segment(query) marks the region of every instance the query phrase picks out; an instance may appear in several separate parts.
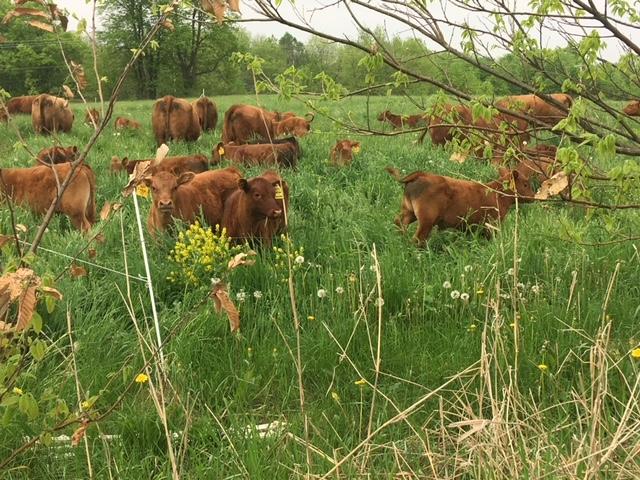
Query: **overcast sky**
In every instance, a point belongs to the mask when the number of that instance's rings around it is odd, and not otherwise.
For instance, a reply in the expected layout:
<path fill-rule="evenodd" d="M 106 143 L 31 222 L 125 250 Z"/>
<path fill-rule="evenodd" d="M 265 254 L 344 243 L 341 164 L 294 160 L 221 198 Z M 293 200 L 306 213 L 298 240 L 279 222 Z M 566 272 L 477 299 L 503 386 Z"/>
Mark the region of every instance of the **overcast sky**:
<path fill-rule="evenodd" d="M 280 8 L 284 17 L 293 21 L 298 21 L 302 18 L 315 28 L 333 36 L 355 38 L 359 29 L 343 6 L 318 9 L 322 5 L 334 4 L 334 0 L 296 0 L 293 8 L 288 0 L 284 0 Z M 354 12 L 361 23 L 370 28 L 383 25 L 389 36 L 399 35 L 405 37 L 414 35 L 405 25 L 365 8 L 353 5 Z M 286 27 L 276 22 L 242 22 L 241 26 L 254 35 L 272 35 L 279 37 L 288 31 L 300 40 L 306 41 L 311 35 L 293 28 Z M 90 25 L 92 5 L 82 0 L 57 0 L 58 5 L 64 7 L 77 18 L 86 18 Z M 458 23 L 468 22 L 475 26 L 480 26 L 484 20 L 480 15 L 472 15 L 445 2 L 447 16 Z M 564 40 L 555 32 L 547 32 L 542 37 L 543 47 L 555 47 L 565 45 Z M 254 19 L 261 16 L 252 9 L 255 4 L 249 0 L 241 2 L 242 19 Z M 609 40 L 607 48 L 604 52 L 604 57 L 613 61 L 617 60 L 622 50 L 613 41 Z M 640 34 L 640 28 L 633 29 L 626 27 L 622 29 L 632 38 Z M 457 36 L 445 30 L 445 34 L 451 35 L 454 45 L 460 40 Z M 69 29 L 76 29 L 77 20 L 72 18 Z M 529 0 L 515 0 L 516 4 L 522 3 L 525 7 Z M 432 4 L 438 6 L 437 1 Z M 599 0 L 595 3 L 603 3 Z"/>

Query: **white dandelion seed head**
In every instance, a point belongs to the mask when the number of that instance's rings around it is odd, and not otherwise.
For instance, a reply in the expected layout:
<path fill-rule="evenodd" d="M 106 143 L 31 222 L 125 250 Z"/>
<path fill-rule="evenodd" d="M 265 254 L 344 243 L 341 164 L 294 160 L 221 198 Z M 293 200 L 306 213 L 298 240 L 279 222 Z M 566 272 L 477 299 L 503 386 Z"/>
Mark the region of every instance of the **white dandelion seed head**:
<path fill-rule="evenodd" d="M 452 286 L 450 281 L 445 281 L 442 286 L 446 289 L 450 289 Z"/>
<path fill-rule="evenodd" d="M 541 287 L 540 285 L 536 284 L 535 284 L 531 286 L 531 291 L 536 295 L 540 293 Z"/>
<path fill-rule="evenodd" d="M 450 294 L 451 298 L 455 300 L 456 299 L 460 298 L 460 292 L 456 290 L 453 290 Z"/>
<path fill-rule="evenodd" d="M 466 272 L 469 272 L 473 270 L 473 266 L 471 265 L 466 265 L 464 268 L 465 273 Z"/>
<path fill-rule="evenodd" d="M 470 297 L 468 293 L 465 292 L 460 294 L 460 299 L 464 302 L 468 302 Z"/>
<path fill-rule="evenodd" d="M 263 295 L 261 291 L 255 290 L 253 293 L 254 298 L 258 300 L 262 298 Z"/>
<path fill-rule="evenodd" d="M 507 272 L 507 274 L 511 276 L 513 275 L 515 271 L 514 268 L 509 268 Z"/>
<path fill-rule="evenodd" d="M 340 286 L 338 286 L 337 288 L 336 286 L 335 292 L 338 294 L 343 294 L 344 292 L 344 288 Z"/>
<path fill-rule="evenodd" d="M 303 264 L 305 260 L 305 259 L 302 255 L 298 255 L 294 260 L 295 263 L 299 265 Z"/>
<path fill-rule="evenodd" d="M 378 307 L 380 307 L 384 305 L 384 299 L 382 297 L 378 297 L 375 302 L 375 306 Z"/>
<path fill-rule="evenodd" d="M 246 293 L 243 289 L 236 294 L 236 299 L 240 302 L 241 302 L 245 301 L 246 297 Z"/>
<path fill-rule="evenodd" d="M 217 277 L 213 277 L 215 278 L 211 278 L 211 284 L 214 286 L 220 283 L 221 281 L 221 279 Z"/>
<path fill-rule="evenodd" d="M 322 298 L 321 299 L 326 297 L 327 293 L 325 289 L 319 289 L 317 292 L 317 293 L 318 298 Z"/>

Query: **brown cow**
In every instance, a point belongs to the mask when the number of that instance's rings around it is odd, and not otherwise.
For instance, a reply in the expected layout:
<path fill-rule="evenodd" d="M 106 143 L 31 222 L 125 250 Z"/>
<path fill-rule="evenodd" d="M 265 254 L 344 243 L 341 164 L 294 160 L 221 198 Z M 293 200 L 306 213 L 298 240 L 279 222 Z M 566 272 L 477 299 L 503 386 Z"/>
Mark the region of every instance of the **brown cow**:
<path fill-rule="evenodd" d="M 395 223 L 404 231 L 408 225 L 418 220 L 419 226 L 413 239 L 420 245 L 424 244 L 433 227 L 463 229 L 472 224 L 484 225 L 486 221 L 502 220 L 517 197 L 525 196 L 530 198 L 534 195 L 527 177 L 514 170 L 507 175 L 486 185 L 425 172 L 415 172 L 402 179 L 397 169 L 387 167 L 387 171 L 405 186 L 400 215 L 395 219 Z M 485 234 L 489 234 L 490 230 L 485 230 Z"/>
<path fill-rule="evenodd" d="M 552 104 L 547 102 L 538 96 L 531 94 L 526 95 L 518 95 L 506 97 L 496 102 L 496 106 L 516 111 L 520 111 L 541 121 L 550 126 L 553 126 L 561 120 L 567 117 L 568 113 Z M 573 105 L 573 100 L 570 95 L 562 93 L 556 93 L 547 95 L 552 98 L 564 106 L 567 111 Z"/>
<path fill-rule="evenodd" d="M 15 97 L 9 100 L 6 105 L 9 114 L 31 114 L 33 101 L 37 96 L 18 96 L 20 97 Z"/>
<path fill-rule="evenodd" d="M 283 167 L 290 167 L 295 168 L 297 161 L 301 154 L 301 149 L 295 137 L 286 137 L 288 138 L 274 140 L 272 144 L 242 144 L 242 145 L 218 143 L 212 152 L 212 164 L 217 164 L 225 159 L 229 159 L 234 162 L 249 165 L 279 165 Z"/>
<path fill-rule="evenodd" d="M 88 125 L 93 126 L 96 128 L 98 127 L 101 121 L 101 115 L 99 111 L 93 108 L 86 110 L 84 123 Z"/>
<path fill-rule="evenodd" d="M 57 194 L 57 180 L 61 183 L 67 178 L 71 171 L 71 163 L 62 163 L 51 167 L 42 165 L 28 168 L 12 168 L 0 169 L 1 182 L 0 183 L 0 190 L 5 190 L 14 203 L 28 206 L 32 211 L 38 214 L 43 214 L 47 211 Z M 95 222 L 95 176 L 89 165 L 81 165 L 76 170 L 69 185 L 63 194 L 56 211 L 67 215 L 76 229 L 88 231 Z"/>
<path fill-rule="evenodd" d="M 115 119 L 114 125 L 115 129 L 141 129 L 141 124 L 135 120 L 120 116 Z"/>
<path fill-rule="evenodd" d="M 201 130 L 198 116 L 196 111 L 188 101 L 168 95 L 157 101 L 154 105 L 152 116 L 152 125 L 154 133 L 158 146 L 171 140 L 176 140 L 195 141 L 201 136 Z"/>
<path fill-rule="evenodd" d="M 157 165 L 151 165 L 150 174 L 155 174 L 163 171 L 170 172 L 177 175 L 187 172 L 200 173 L 208 170 L 209 161 L 205 155 L 193 155 L 191 156 L 180 156 L 166 157 Z M 122 172 L 126 171 L 129 174 L 133 173 L 136 164 L 149 161 L 153 162 L 153 159 L 130 160 L 126 157 L 120 160 L 117 156 L 113 156 L 111 162 L 111 172 Z"/>
<path fill-rule="evenodd" d="M 240 188 L 231 193 L 225 202 L 222 224 L 227 230 L 227 234 L 237 242 L 245 240 L 254 239 L 261 241 L 265 245 L 270 246 L 272 242 L 272 235 L 282 228 L 283 205 L 282 200 L 286 200 L 288 196 L 288 190 L 283 181 L 282 192 L 283 199 L 275 198 L 279 196 L 277 187 L 281 180 L 275 172 L 265 172 L 265 176 L 254 177 L 248 180 L 243 178 L 237 181 Z"/>
<path fill-rule="evenodd" d="M 293 135 L 299 137 L 306 135 L 310 130 L 310 125 L 314 117 L 312 113 L 307 114 L 307 118 L 296 116 L 288 112 L 284 115 L 274 112 L 270 112 L 264 109 L 250 105 L 236 104 L 229 108 L 225 114 L 223 125 L 222 141 L 226 144 L 230 143 L 241 144 L 247 143 L 253 138 L 259 138 L 267 142 L 283 135 Z"/>
<path fill-rule="evenodd" d="M 201 212 L 207 224 L 213 226 L 221 224 L 225 199 L 229 197 L 233 191 L 237 189 L 237 182 L 242 176 L 240 171 L 233 167 L 224 169 L 208 171 L 200 173 L 186 172 L 177 177 L 169 172 L 163 171 L 148 177 L 143 180 L 146 185 L 151 188 L 153 204 L 149 213 L 147 224 L 152 233 L 165 230 L 173 224 L 173 219 L 177 218 L 190 223 L 194 222 Z"/>
<path fill-rule="evenodd" d="M 271 170 L 267 170 L 260 176 L 272 184 L 276 190 L 275 198 L 284 214 L 276 219 L 268 218 L 260 225 L 261 231 L 259 235 L 261 239 L 270 239 L 264 242 L 270 245 L 274 235 L 281 234 L 285 232 L 287 225 L 286 219 L 289 215 L 289 187 L 286 181 L 275 171 Z"/>
<path fill-rule="evenodd" d="M 54 146 L 52 147 L 44 148 L 37 154 L 37 163 L 57 164 L 74 161 L 77 158 L 78 150 L 77 146 L 62 147 L 60 146 Z"/>
<path fill-rule="evenodd" d="M 193 102 L 192 105 L 195 109 L 198 116 L 200 127 L 203 132 L 211 130 L 215 130 L 218 119 L 218 114 L 216 104 L 207 97 L 201 97 Z"/>
<path fill-rule="evenodd" d="M 623 111 L 626 115 L 633 116 L 640 116 L 640 100 L 633 100 L 627 104 L 624 108 Z"/>
<path fill-rule="evenodd" d="M 427 120 L 424 115 L 419 114 L 407 116 L 403 116 L 394 114 L 388 110 L 380 113 L 377 117 L 378 121 L 383 122 L 385 121 L 391 124 L 396 128 L 404 128 L 405 125 L 411 128 L 414 128 L 421 124 L 425 124 Z"/>
<path fill-rule="evenodd" d="M 33 127 L 36 133 L 41 133 L 45 134 L 59 131 L 68 132 L 71 130 L 74 119 L 74 115 L 72 111 L 69 107 L 69 101 L 65 99 L 45 94 L 40 94 L 33 101 L 31 114 Z"/>
<path fill-rule="evenodd" d="M 348 140 L 339 140 L 331 150 L 331 158 L 332 164 L 339 166 L 343 166 L 351 164 L 354 154 L 359 152 L 361 146 L 360 142 Z"/>

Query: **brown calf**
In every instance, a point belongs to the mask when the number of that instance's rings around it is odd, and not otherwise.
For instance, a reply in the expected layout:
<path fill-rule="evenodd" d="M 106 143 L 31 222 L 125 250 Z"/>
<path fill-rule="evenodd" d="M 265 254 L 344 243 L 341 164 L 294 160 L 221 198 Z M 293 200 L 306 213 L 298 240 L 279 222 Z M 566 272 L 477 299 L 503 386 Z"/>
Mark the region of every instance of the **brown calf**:
<path fill-rule="evenodd" d="M 20 97 L 15 97 L 9 100 L 6 105 L 9 114 L 31 114 L 33 101 L 37 96 L 18 96 Z"/>
<path fill-rule="evenodd" d="M 561 120 L 567 117 L 568 112 L 552 104 L 533 94 L 521 95 L 509 96 L 497 102 L 496 106 L 516 111 L 520 111 L 543 122 L 548 126 L 552 126 Z M 547 95 L 561 104 L 567 110 L 572 106 L 573 100 L 570 95 L 562 93 L 556 93 Z"/>
<path fill-rule="evenodd" d="M 332 164 L 339 166 L 350 165 L 353 159 L 353 154 L 358 153 L 360 149 L 360 142 L 348 140 L 339 140 L 331 150 L 331 158 Z"/>
<path fill-rule="evenodd" d="M 69 107 L 69 101 L 65 99 L 45 94 L 40 94 L 33 101 L 31 113 L 33 127 L 36 133 L 41 133 L 45 134 L 59 132 L 57 131 L 68 132 L 71 130 L 74 119 L 74 115 L 72 111 Z"/>
<path fill-rule="evenodd" d="M 217 164 L 225 159 L 229 159 L 234 162 L 249 165 L 279 165 L 283 167 L 290 167 L 294 168 L 301 153 L 301 149 L 295 137 L 286 137 L 288 138 L 274 140 L 272 144 L 242 144 L 242 145 L 218 143 L 212 152 L 212 164 Z"/>
<path fill-rule="evenodd" d="M 405 116 L 394 114 L 388 110 L 380 113 L 377 118 L 379 122 L 387 122 L 391 124 L 396 128 L 404 128 L 405 125 L 411 128 L 414 128 L 421 124 L 426 124 L 427 120 L 424 115 L 418 114 L 407 116 Z"/>
<path fill-rule="evenodd" d="M 220 225 L 222 221 L 224 201 L 237 187 L 237 183 L 242 174 L 233 166 L 225 169 L 209 171 L 201 173 L 185 172 L 177 177 L 171 173 L 164 171 L 145 178 L 144 183 L 151 188 L 153 203 L 148 218 L 147 224 L 152 233 L 165 230 L 172 225 L 174 217 L 192 224 L 201 212 L 206 223 L 212 226 Z"/>
<path fill-rule="evenodd" d="M 71 164 L 63 163 L 51 167 L 42 165 L 28 168 L 14 168 L 0 169 L 0 191 L 4 191 L 16 204 L 27 205 L 34 213 L 43 214 L 47 211 L 57 194 L 57 185 L 63 183 L 71 171 Z M 75 228 L 84 231 L 89 230 L 95 221 L 95 176 L 89 165 L 81 165 L 76 170 L 55 211 L 68 216 Z"/>
<path fill-rule="evenodd" d="M 116 118 L 114 123 L 115 129 L 141 129 L 141 124 L 135 120 L 120 116 Z"/>
<path fill-rule="evenodd" d="M 640 116 L 640 100 L 633 100 L 627 104 L 624 108 L 623 111 L 626 115 L 633 116 Z"/>
<path fill-rule="evenodd" d="M 224 118 L 222 140 L 225 144 L 231 143 L 240 144 L 248 143 L 253 138 L 259 138 L 268 143 L 281 135 L 294 135 L 300 138 L 310 132 L 310 125 L 314 117 L 310 112 L 305 118 L 293 115 L 289 112 L 282 114 L 275 112 L 270 112 L 262 108 L 249 105 L 235 104 L 227 110 Z"/>
<path fill-rule="evenodd" d="M 98 127 L 101 121 L 101 116 L 100 112 L 96 109 L 95 108 L 91 108 L 86 111 L 85 116 L 84 123 L 93 127 L 96 128 Z"/>
<path fill-rule="evenodd" d="M 186 172 L 200 173 L 206 171 L 209 163 L 207 158 L 203 155 L 194 155 L 192 156 L 180 156 L 166 157 L 157 165 L 153 165 L 153 159 L 130 160 L 126 157 L 120 160 L 117 156 L 112 157 L 111 164 L 111 172 L 122 172 L 126 171 L 128 174 L 132 174 L 136 164 L 149 161 L 152 163 L 150 174 L 155 174 L 163 171 L 172 173 L 176 176 Z"/>
<path fill-rule="evenodd" d="M 154 105 L 152 116 L 152 125 L 154 133 L 158 146 L 171 140 L 176 140 L 195 141 L 201 136 L 201 130 L 198 116 L 196 111 L 188 101 L 168 95 L 157 101 Z"/>
<path fill-rule="evenodd" d="M 265 176 L 254 177 L 248 180 L 243 178 L 238 180 L 239 189 L 230 194 L 225 203 L 222 224 L 226 229 L 229 236 L 237 241 L 255 239 L 268 246 L 272 244 L 272 237 L 277 231 L 282 229 L 283 203 L 288 197 L 288 188 L 275 172 L 265 172 Z M 280 196 L 278 186 L 282 182 L 282 198 L 275 198 Z"/>
<path fill-rule="evenodd" d="M 402 178 L 397 170 L 388 167 L 387 171 L 405 186 L 400 215 L 395 219 L 395 223 L 404 231 L 408 225 L 418 220 L 419 226 L 413 239 L 418 245 L 423 246 L 433 227 L 463 229 L 472 224 L 484 224 L 491 221 L 502 220 L 517 197 L 526 196 L 531 198 L 534 194 L 529 184 L 528 178 L 514 170 L 504 177 L 485 185 L 474 182 L 447 177 L 424 172 L 416 172 Z M 485 234 L 490 232 L 486 229 Z M 506 188 L 505 183 L 509 184 Z"/>
<path fill-rule="evenodd" d="M 37 163 L 57 164 L 74 161 L 77 157 L 78 152 L 78 148 L 74 146 L 65 147 L 57 146 L 45 148 L 37 154 Z"/>
<path fill-rule="evenodd" d="M 199 120 L 200 127 L 203 132 L 211 130 L 215 130 L 218 119 L 217 107 L 213 101 L 206 97 L 201 97 L 193 102 L 192 105 L 195 109 Z"/>

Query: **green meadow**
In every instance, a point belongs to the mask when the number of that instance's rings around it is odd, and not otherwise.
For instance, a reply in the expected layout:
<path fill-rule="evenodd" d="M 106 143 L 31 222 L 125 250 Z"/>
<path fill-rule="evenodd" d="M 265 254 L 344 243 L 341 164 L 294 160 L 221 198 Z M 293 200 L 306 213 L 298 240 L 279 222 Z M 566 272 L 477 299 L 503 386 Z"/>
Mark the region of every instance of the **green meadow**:
<path fill-rule="evenodd" d="M 614 241 L 640 231 L 640 216 L 635 209 L 602 213 L 557 202 L 515 205 L 490 241 L 478 232 L 434 231 L 422 250 L 410 242 L 416 224 L 403 236 L 392 222 L 400 207 L 402 187 L 383 170 L 389 164 L 406 173 L 418 170 L 487 182 L 497 177 L 494 166 L 475 159 L 455 164 L 444 149 L 414 143 L 418 134 L 387 136 L 354 135 L 320 114 L 315 116 L 312 133 L 299 141 L 304 152 L 297 169 L 281 171 L 291 190 L 288 233 L 294 249 L 305 258 L 293 271 L 294 303 L 301 326 L 297 342 L 287 267 L 273 249 L 258 249 L 255 265 L 236 268 L 229 278 L 230 293 L 241 314 L 241 333 L 231 335 L 227 318 L 214 309 L 208 278 L 202 285 L 183 287 L 166 279 L 178 267 L 168 258 L 176 237 L 149 238 L 145 223 L 151 199 L 139 199 L 164 349 L 166 380 L 153 373 L 150 383 L 164 385 L 167 424 L 181 477 L 197 479 L 248 478 L 254 479 L 321 478 L 448 478 L 638 478 L 638 372 L 640 362 L 630 354 L 640 343 L 640 255 L 637 241 Z M 94 226 L 105 241 L 90 243 L 61 216 L 54 217 L 31 267 L 40 275 L 53 277 L 63 297 L 50 314 L 42 301 L 38 306 L 47 351 L 42 361 L 30 363 L 18 387 L 38 400 L 38 414 L 31 418 L 0 402 L 0 462 L 30 439 L 56 424 L 47 392 L 65 401 L 71 414 L 79 410 L 74 371 L 76 367 L 81 401 L 91 400 L 85 440 L 75 447 L 60 435 L 73 435 L 77 423 L 48 434 L 46 440 L 16 455 L 0 476 L 7 479 L 112 478 L 123 479 L 172 478 L 165 430 L 152 398 L 149 383 L 131 383 L 150 357 L 148 348 L 142 352 L 133 316 L 146 342 L 156 342 L 133 200 L 120 194 L 128 178 L 110 172 L 111 157 L 151 158 L 156 149 L 150 123 L 153 101 L 118 102 L 114 115 L 128 115 L 144 124 L 141 131 L 116 132 L 110 123 L 87 157 L 97 176 L 97 208 L 120 201 L 122 208 Z M 52 138 L 33 135 L 30 118 L 22 115 L 10 125 L 0 125 L 0 167 L 22 167 L 34 164 L 21 139 L 33 153 L 51 144 Z M 192 143 L 171 143 L 169 155 L 210 154 L 220 137 L 224 110 L 234 103 L 255 103 L 255 96 L 215 97 L 220 113 L 217 130 Z M 329 152 L 337 139 L 361 140 L 362 148 L 350 167 L 338 168 L 329 164 Z M 335 116 L 366 124 L 366 98 L 355 97 L 325 105 Z M 84 146 L 92 133 L 80 104 L 73 104 L 76 118 L 72 132 L 58 136 L 60 144 Z M 371 97 L 371 125 L 382 129 L 375 117 L 380 110 L 414 111 L 401 97 Z M 18 207 L 15 222 L 27 227 L 22 240 L 30 242 L 41 219 Z M 307 111 L 302 103 L 266 96 L 259 99 L 269 109 Z M 16 264 L 13 242 L 1 248 L 3 269 Z M 594 193 L 597 201 L 616 202 L 616 191 L 601 189 Z M 0 209 L 1 234 L 12 231 L 9 210 Z M 301 408 L 296 360 L 299 356 L 305 399 Z M 87 276 L 73 276 L 68 269 L 72 263 L 86 268 Z M 280 423 L 267 435 L 260 435 L 255 425 Z M 241 167 L 248 178 L 265 169 Z M 72 342 L 68 336 L 67 318 L 72 322 Z M 273 247 L 287 248 L 278 237 Z"/>

